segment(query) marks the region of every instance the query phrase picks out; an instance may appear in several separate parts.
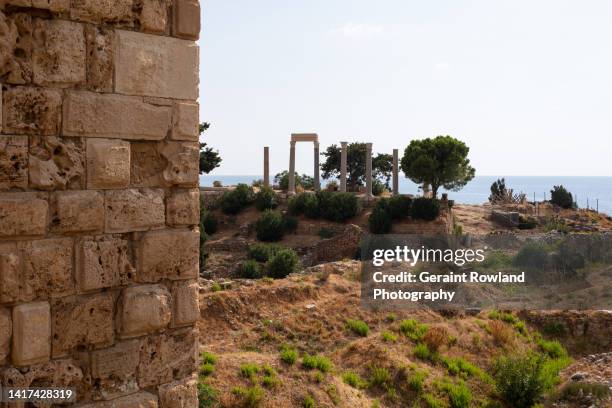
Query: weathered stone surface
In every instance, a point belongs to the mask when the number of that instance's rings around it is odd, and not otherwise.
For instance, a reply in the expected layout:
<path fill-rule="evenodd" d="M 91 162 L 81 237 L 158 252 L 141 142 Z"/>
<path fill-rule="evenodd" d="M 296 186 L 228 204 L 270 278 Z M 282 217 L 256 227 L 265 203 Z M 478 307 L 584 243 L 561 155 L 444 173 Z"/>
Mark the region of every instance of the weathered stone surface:
<path fill-rule="evenodd" d="M 105 189 L 124 188 L 128 187 L 130 180 L 130 146 L 129 142 L 107 139 L 91 138 L 87 140 L 87 184 L 89 189 Z"/>
<path fill-rule="evenodd" d="M 32 67 L 31 63 L 32 45 L 32 17 L 24 13 L 16 13 L 7 18 L 0 10 L 0 53 L 0 82 L 8 84 L 25 84 L 30 82 L 32 78 Z"/>
<path fill-rule="evenodd" d="M 89 296 L 61 298 L 53 302 L 53 357 L 64 355 L 77 347 L 92 348 L 98 348 L 111 345 L 114 339 L 113 318 L 114 299 L 111 293 L 103 293 Z"/>
<path fill-rule="evenodd" d="M 165 32 L 168 22 L 169 0 L 142 0 L 142 9 L 141 9 L 138 21 L 139 21 L 141 30 L 146 32 L 161 33 Z"/>
<path fill-rule="evenodd" d="M 32 137 L 29 158 L 30 188 L 45 190 L 61 189 L 59 190 L 80 188 L 84 187 L 85 175 L 85 159 L 84 146 L 80 139 L 74 138 L 40 137 Z"/>
<path fill-rule="evenodd" d="M 0 190 L 14 188 L 27 188 L 28 180 L 28 139 L 24 136 L 0 136 Z"/>
<path fill-rule="evenodd" d="M 132 393 L 138 390 L 138 386 L 136 380 L 136 376 L 140 353 L 140 340 L 129 340 L 117 344 L 111 348 L 93 351 L 91 355 L 91 375 L 96 385 L 96 392 L 98 397 L 104 399 L 111 399 L 126 394 Z"/>
<path fill-rule="evenodd" d="M 198 67 L 199 61 L 198 48 L 195 42 L 159 36 L 153 37 L 140 33 L 124 31 L 118 31 L 118 48 L 115 63 L 115 82 L 116 92 L 129 95 L 155 96 L 159 97 L 194 100 L 198 99 Z"/>
<path fill-rule="evenodd" d="M 167 164 L 166 160 L 162 157 L 157 148 L 157 144 L 153 144 L 149 142 L 131 142 L 130 177 L 130 182 L 132 187 L 159 187 L 164 186 L 161 176 Z"/>
<path fill-rule="evenodd" d="M 197 103 L 183 102 L 179 102 L 175 104 L 173 114 L 173 126 L 171 136 L 172 140 L 199 141 L 199 106 Z"/>
<path fill-rule="evenodd" d="M 174 185 L 188 187 L 197 187 L 199 182 L 199 147 L 197 143 L 179 142 L 164 143 L 160 148 L 160 152 L 167 161 L 167 164 L 162 174 L 164 182 L 168 185 Z"/>
<path fill-rule="evenodd" d="M 107 92 L 112 92 L 113 66 L 115 36 L 113 30 L 104 27 L 87 25 L 85 28 L 85 33 L 87 52 L 86 57 L 87 69 L 87 88 L 92 91 Z"/>
<path fill-rule="evenodd" d="M 70 92 L 64 102 L 63 115 L 63 129 L 64 135 L 116 138 L 135 140 L 161 140 L 166 136 L 171 126 L 171 107 L 159 106 L 143 102 L 142 98 L 126 96 L 105 94 L 98 94 L 86 92 Z"/>
<path fill-rule="evenodd" d="M 20 272 L 20 264 L 18 255 L 15 250 L 13 253 L 8 253 L 0 254 L 0 303 L 6 303 L 13 302 L 19 298 L 20 283 L 19 281 L 21 273 Z"/>
<path fill-rule="evenodd" d="M 198 274 L 199 256 L 199 232 L 188 230 L 165 230 L 146 233 L 138 244 L 137 255 L 137 280 L 141 282 L 156 282 L 164 278 L 176 280 L 195 278 Z"/>
<path fill-rule="evenodd" d="M 108 23 L 121 26 L 133 26 L 132 7 L 132 0 L 73 0 L 70 12 L 71 19 L 85 21 L 95 23 Z"/>
<path fill-rule="evenodd" d="M 142 231 L 163 226 L 165 222 L 164 193 L 163 190 L 153 189 L 129 189 L 127 190 L 110 190 L 106 191 L 106 232 L 110 233 L 114 233 L 134 231 Z"/>
<path fill-rule="evenodd" d="M 171 296 L 167 289 L 161 285 L 142 285 L 144 286 L 130 287 L 124 290 L 122 296 L 121 305 L 120 332 L 123 337 L 133 337 L 154 332 L 167 326 L 171 319 Z"/>
<path fill-rule="evenodd" d="M 48 302 L 39 302 L 19 305 L 13 308 L 12 316 L 13 324 L 12 351 L 12 361 L 15 366 L 26 366 L 34 364 L 43 363 L 49 360 L 51 352 L 51 327 L 50 308 Z"/>
<path fill-rule="evenodd" d="M 140 360 L 138 371 L 138 382 L 141 387 L 146 387 L 165 383 L 191 375 L 195 371 L 198 357 L 198 346 L 197 331 L 192 329 L 184 329 L 174 333 L 151 336 L 143 339 L 143 344 L 141 349 Z"/>
<path fill-rule="evenodd" d="M 10 345 L 12 333 L 12 327 L 11 314 L 9 309 L 4 308 L 0 308 L 0 365 L 3 365 L 10 354 Z"/>
<path fill-rule="evenodd" d="M 47 86 L 49 85 L 65 87 L 85 82 L 86 76 L 86 46 L 83 26 L 77 23 L 61 20 L 36 20 L 34 30 L 35 45 L 33 51 L 33 82 L 39 85 Z"/>
<path fill-rule="evenodd" d="M 197 385 L 197 380 L 194 378 L 185 378 L 187 379 L 176 381 L 159 386 L 159 392 L 160 408 L 192 408 L 198 406 Z"/>
<path fill-rule="evenodd" d="M 177 226 L 184 225 L 197 225 L 199 222 L 199 205 L 200 195 L 198 189 L 192 189 L 190 190 L 176 190 L 167 200 L 167 209 L 166 218 L 168 224 Z"/>
<path fill-rule="evenodd" d="M 109 238 L 99 241 L 87 240 L 80 242 L 77 247 L 76 258 L 76 267 L 77 271 L 76 278 L 78 286 L 81 291 L 87 291 L 111 287 L 121 286 L 127 284 L 134 273 L 134 269 L 130 263 L 128 245 L 128 241 L 116 238 Z"/>
<path fill-rule="evenodd" d="M 32 7 L 42 9 L 49 10 L 53 12 L 62 12 L 70 10 L 70 0 L 32 0 Z"/>
<path fill-rule="evenodd" d="M 74 293 L 74 287 L 72 275 L 73 242 L 71 238 L 56 238 L 33 241 L 24 243 L 22 253 L 23 273 L 20 279 L 20 298 L 24 301 L 29 301 L 40 298 L 44 299 L 50 296 L 60 296 Z"/>
<path fill-rule="evenodd" d="M 3 92 L 3 129 L 4 133 L 43 135 L 56 135 L 59 130 L 61 107 L 62 104 L 60 92 L 54 90 L 26 87 L 11 88 Z"/>
<path fill-rule="evenodd" d="M 147 392 L 140 392 L 138 393 L 119 398 L 113 400 L 84 405 L 80 408 L 158 408 L 158 401 L 157 396 Z"/>
<path fill-rule="evenodd" d="M 200 6 L 198 0 L 175 0 L 174 7 L 174 14 L 173 35 L 178 37 L 190 39 L 198 39 L 200 31 Z"/>
<path fill-rule="evenodd" d="M 199 316 L 199 305 L 198 300 L 199 288 L 197 283 L 188 281 L 183 281 L 179 282 L 175 282 L 172 289 L 173 308 L 172 319 L 172 326 L 175 327 L 190 325 L 194 324 L 197 320 Z"/>
<path fill-rule="evenodd" d="M 55 202 L 54 212 L 51 221 L 51 227 L 53 231 L 62 232 L 73 232 L 100 231 L 104 229 L 104 197 L 103 193 L 96 191 L 84 191 L 76 191 L 58 192 L 54 194 Z"/>
<path fill-rule="evenodd" d="M 48 217 L 48 204 L 46 200 L 40 199 L 33 193 L 8 193 L 6 194 L 0 194 L 0 236 L 37 235 L 41 235 L 46 233 Z"/>

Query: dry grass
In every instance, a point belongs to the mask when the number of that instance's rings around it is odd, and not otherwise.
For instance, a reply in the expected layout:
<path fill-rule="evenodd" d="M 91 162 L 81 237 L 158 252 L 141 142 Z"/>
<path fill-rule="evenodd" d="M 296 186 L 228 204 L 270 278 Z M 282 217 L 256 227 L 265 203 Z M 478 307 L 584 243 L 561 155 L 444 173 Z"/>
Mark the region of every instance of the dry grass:
<path fill-rule="evenodd" d="M 514 330 L 507 324 L 498 320 L 494 320 L 489 322 L 488 326 L 488 330 L 495 342 L 497 344 L 501 346 L 507 346 L 512 344 L 514 340 L 515 336 Z"/>
<path fill-rule="evenodd" d="M 423 341 L 427 346 L 432 353 L 436 353 L 441 347 L 447 344 L 449 338 L 449 334 L 447 329 L 443 327 L 431 327 L 423 337 Z"/>

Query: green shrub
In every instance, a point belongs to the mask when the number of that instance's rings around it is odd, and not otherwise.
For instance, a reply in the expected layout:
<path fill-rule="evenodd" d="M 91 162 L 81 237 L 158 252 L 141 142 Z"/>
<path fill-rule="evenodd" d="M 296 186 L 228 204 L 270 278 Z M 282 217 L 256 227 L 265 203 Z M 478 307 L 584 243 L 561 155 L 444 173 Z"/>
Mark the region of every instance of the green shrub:
<path fill-rule="evenodd" d="M 297 351 L 294 349 L 286 345 L 281 347 L 280 354 L 281 361 L 289 365 L 293 365 L 297 361 L 298 355 Z"/>
<path fill-rule="evenodd" d="M 367 387 L 367 382 L 360 377 L 359 374 L 349 370 L 344 373 L 343 372 L 342 378 L 345 383 L 357 389 L 362 389 Z"/>
<path fill-rule="evenodd" d="M 418 343 L 415 347 L 413 351 L 415 357 L 416 357 L 423 360 L 431 360 L 432 356 L 432 355 L 426 344 L 422 343 Z"/>
<path fill-rule="evenodd" d="M 294 250 L 290 249 L 281 249 L 274 254 L 269 260 L 266 266 L 267 274 L 271 277 L 277 279 L 281 279 L 285 277 L 296 270 L 299 260 L 298 256 Z"/>
<path fill-rule="evenodd" d="M 218 227 L 218 223 L 216 218 L 213 213 L 207 210 L 205 210 L 200 212 L 200 224 L 202 229 L 206 234 L 211 235 L 217 232 Z"/>
<path fill-rule="evenodd" d="M 209 352 L 203 352 L 201 355 L 201 362 L 214 365 L 218 361 L 218 357 L 214 354 Z"/>
<path fill-rule="evenodd" d="M 375 196 L 379 196 L 384 193 L 387 189 L 385 184 L 380 181 L 376 179 L 374 179 L 372 185 L 372 194 Z"/>
<path fill-rule="evenodd" d="M 529 230 L 534 229 L 538 226 L 538 222 L 535 218 L 531 217 L 527 217 L 521 216 L 519 220 L 518 228 L 521 230 Z"/>
<path fill-rule="evenodd" d="M 347 192 L 339 192 L 335 193 L 325 192 L 320 192 L 316 194 L 319 196 L 319 209 L 322 216 L 330 221 L 339 222 L 344 222 L 352 218 L 358 214 L 360 208 L 358 198 L 354 195 Z M 323 198 L 323 194 L 329 194 L 332 196 Z"/>
<path fill-rule="evenodd" d="M 435 220 L 439 216 L 440 212 L 440 205 L 437 199 L 423 197 L 419 197 L 412 201 L 411 211 L 411 215 L 413 219 L 420 219 L 430 221 Z"/>
<path fill-rule="evenodd" d="M 544 335 L 545 334 L 549 336 L 560 337 L 565 336 L 566 332 L 565 326 L 562 323 L 558 322 L 551 322 L 546 324 L 543 328 Z"/>
<path fill-rule="evenodd" d="M 535 355 L 530 355 L 519 357 L 503 357 L 497 360 L 494 365 L 494 376 L 496 388 L 506 403 L 513 407 L 520 408 L 531 408 L 535 403 L 539 401 L 545 390 L 545 376 L 543 370 L 544 360 L 541 356 Z"/>
<path fill-rule="evenodd" d="M 236 387 L 232 389 L 232 393 L 242 398 L 244 406 L 248 408 L 254 408 L 258 407 L 263 399 L 264 395 L 264 390 L 259 386 L 254 386 L 248 388 Z"/>
<path fill-rule="evenodd" d="M 459 376 L 467 377 L 471 376 L 483 379 L 486 377 L 486 374 L 478 367 L 474 365 L 468 361 L 460 357 L 456 358 L 446 358 L 446 357 L 441 360 L 447 368 L 449 374 Z"/>
<path fill-rule="evenodd" d="M 304 354 L 302 361 L 302 366 L 307 369 L 316 369 L 324 373 L 326 373 L 332 370 L 333 366 L 329 359 L 323 356 Z"/>
<path fill-rule="evenodd" d="M 381 333 L 381 337 L 383 341 L 388 342 L 396 342 L 398 338 L 395 334 L 389 331 L 384 331 Z"/>
<path fill-rule="evenodd" d="M 212 407 L 217 405 L 218 401 L 218 397 L 217 392 L 211 385 L 201 382 L 197 383 L 198 401 L 198 408 L 207 408 Z"/>
<path fill-rule="evenodd" d="M 383 387 L 389 384 L 391 380 L 391 375 L 386 368 L 376 367 L 372 367 L 369 382 L 370 387 Z"/>
<path fill-rule="evenodd" d="M 360 320 L 349 319 L 346 324 L 348 329 L 349 329 L 356 334 L 360 335 L 359 336 L 365 337 L 369 334 L 369 329 L 368 325 L 364 321 Z"/>
<path fill-rule="evenodd" d="M 445 390 L 448 394 L 450 406 L 452 408 L 470 408 L 472 398 L 472 394 L 469 388 L 462 381 L 458 384 L 448 384 L 445 386 Z"/>
<path fill-rule="evenodd" d="M 316 408 L 316 403 L 314 399 L 311 395 L 306 395 L 304 398 L 303 404 L 303 408 Z"/>
<path fill-rule="evenodd" d="M 200 376 L 206 377 L 211 375 L 214 371 L 215 368 L 213 364 L 208 363 L 204 363 L 200 365 L 200 368 L 199 372 Z"/>
<path fill-rule="evenodd" d="M 248 253 L 248 257 L 259 262 L 265 263 L 275 254 L 279 251 L 282 247 L 278 245 L 270 244 L 257 243 L 249 246 Z"/>
<path fill-rule="evenodd" d="M 303 214 L 310 218 L 316 218 L 319 216 L 318 211 L 318 204 L 317 195 L 310 193 L 300 193 L 290 198 L 288 202 L 288 209 L 290 214 L 295 215 L 301 215 Z"/>
<path fill-rule="evenodd" d="M 388 210 L 390 215 L 393 220 L 397 220 L 405 218 L 409 216 L 411 212 L 412 204 L 412 198 L 402 195 L 396 195 L 389 198 L 388 203 Z"/>
<path fill-rule="evenodd" d="M 564 186 L 560 185 L 561 186 L 554 186 L 551 192 L 551 203 L 552 203 L 560 207 L 568 209 L 573 207 L 574 203 L 572 195 Z"/>
<path fill-rule="evenodd" d="M 266 364 L 262 367 L 264 375 L 262 379 L 262 384 L 267 388 L 276 388 L 280 384 L 280 380 L 278 379 L 278 375 L 275 369 Z"/>
<path fill-rule="evenodd" d="M 288 214 L 284 214 L 283 216 L 283 220 L 285 232 L 290 233 L 292 233 L 296 231 L 298 226 L 298 219 L 295 217 Z"/>
<path fill-rule="evenodd" d="M 432 394 L 427 393 L 423 395 L 423 401 L 424 401 L 427 408 L 447 408 L 447 406 L 445 402 L 439 399 Z"/>
<path fill-rule="evenodd" d="M 262 187 L 259 192 L 255 194 L 255 206 L 259 211 L 263 211 L 269 209 L 275 209 L 278 205 L 278 197 L 276 193 L 269 187 Z"/>
<path fill-rule="evenodd" d="M 567 352 L 560 342 L 556 340 L 552 341 L 547 341 L 542 339 L 538 341 L 538 345 L 541 349 L 544 352 L 551 358 L 555 359 L 560 358 L 564 358 L 568 356 Z"/>
<path fill-rule="evenodd" d="M 218 292 L 224 290 L 218 282 L 213 282 L 212 286 L 211 287 L 211 291 L 214 292 Z"/>
<path fill-rule="evenodd" d="M 406 336 L 415 341 L 420 341 L 424 336 L 428 329 L 428 325 L 419 323 L 413 319 L 407 319 L 400 322 L 399 328 L 402 333 Z"/>
<path fill-rule="evenodd" d="M 253 363 L 245 363 L 240 366 L 240 372 L 243 377 L 253 380 L 255 379 L 260 370 L 260 368 L 257 364 Z"/>
<path fill-rule="evenodd" d="M 237 278 L 248 279 L 258 279 L 263 277 L 262 266 L 256 261 L 251 259 L 246 261 L 239 267 L 238 274 Z"/>
<path fill-rule="evenodd" d="M 391 217 L 388 210 L 382 207 L 377 205 L 373 210 L 368 219 L 369 231 L 374 234 L 386 234 L 390 232 L 392 227 L 392 222 Z"/>
<path fill-rule="evenodd" d="M 283 217 L 279 212 L 271 210 L 265 210 L 255 224 L 256 235 L 258 240 L 268 242 L 278 241 L 282 239 L 285 231 L 285 227 Z"/>
<path fill-rule="evenodd" d="M 254 194 L 252 187 L 245 184 L 238 184 L 235 189 L 225 192 L 220 201 L 220 205 L 223 212 L 227 214 L 236 214 L 252 203 Z"/>
<path fill-rule="evenodd" d="M 541 269 L 545 267 L 548 259 L 548 255 L 545 247 L 542 243 L 529 241 L 525 243 L 514 257 L 512 261 L 513 265 L 519 267 L 531 269 Z"/>
<path fill-rule="evenodd" d="M 424 383 L 427 376 L 427 372 L 420 370 L 415 370 L 408 379 L 408 384 L 411 389 L 419 394 L 424 388 Z"/>

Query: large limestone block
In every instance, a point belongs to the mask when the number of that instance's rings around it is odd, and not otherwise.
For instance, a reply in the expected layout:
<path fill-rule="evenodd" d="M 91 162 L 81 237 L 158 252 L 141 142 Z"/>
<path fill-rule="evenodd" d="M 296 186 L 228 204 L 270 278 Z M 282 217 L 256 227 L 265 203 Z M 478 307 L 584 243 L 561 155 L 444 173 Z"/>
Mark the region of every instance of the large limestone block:
<path fill-rule="evenodd" d="M 90 138 L 87 141 L 87 184 L 89 189 L 115 189 L 128 187 L 130 180 L 130 143 L 118 140 Z"/>
<path fill-rule="evenodd" d="M 159 387 L 159 391 L 160 408 L 193 408 L 198 406 L 197 380 L 192 377 L 162 385 Z"/>
<path fill-rule="evenodd" d="M 196 278 L 198 274 L 199 260 L 199 232 L 190 230 L 166 230 L 149 232 L 145 234 L 138 244 L 137 251 L 137 282 L 157 282 L 162 279 L 180 280 Z"/>
<path fill-rule="evenodd" d="M 70 12 L 71 19 L 84 21 L 94 23 L 111 23 L 115 25 L 126 26 L 133 26 L 132 4 L 132 0 L 73 0 Z"/>
<path fill-rule="evenodd" d="M 197 187 L 199 182 L 199 147 L 197 143 L 183 142 L 170 142 L 163 144 L 160 148 L 160 153 L 166 159 L 167 163 L 162 175 L 163 180 L 166 185 L 175 185 L 185 187 Z"/>
<path fill-rule="evenodd" d="M 191 325 L 195 323 L 199 317 L 200 312 L 198 299 L 199 291 L 199 285 L 194 281 L 181 281 L 179 282 L 175 282 L 172 289 L 173 308 L 172 319 L 172 326 L 177 327 Z"/>
<path fill-rule="evenodd" d="M 59 232 L 73 232 L 100 231 L 104 229 L 104 196 L 102 192 L 82 190 L 84 191 L 74 191 L 58 192 L 54 194 L 55 208 L 51 223 L 52 230 Z"/>
<path fill-rule="evenodd" d="M 200 209 L 200 194 L 198 189 L 191 189 L 189 190 L 176 190 L 167 200 L 167 210 L 166 218 L 168 224 L 177 226 L 184 225 L 196 225 L 199 223 Z"/>
<path fill-rule="evenodd" d="M 122 297 L 121 323 L 120 332 L 123 337 L 133 337 L 157 331 L 164 328 L 170 323 L 171 317 L 171 296 L 167 289 L 161 285 L 143 285 L 124 289 Z"/>
<path fill-rule="evenodd" d="M 91 354 L 91 375 L 94 380 L 96 392 L 101 399 L 112 399 L 119 396 L 132 393 L 138 390 L 136 379 L 137 368 L 139 363 L 140 342 L 137 338 L 119 343 L 110 348 L 93 351 Z"/>
<path fill-rule="evenodd" d="M 101 94 L 86 92 L 69 92 L 64 102 L 63 115 L 63 134 L 71 136 L 83 136 L 119 139 L 140 140 L 162 140 L 170 130 L 172 122 L 172 108 L 168 106 L 159 106 L 144 102 L 141 98 L 121 95 Z"/>
<path fill-rule="evenodd" d="M 27 188 L 28 182 L 28 138 L 25 136 L 0 136 L 0 190 L 4 189 L 19 188 L 23 189 Z"/>
<path fill-rule="evenodd" d="M 67 297 L 56 300 L 53 304 L 53 357 L 62 356 L 77 348 L 98 348 L 112 345 L 114 340 L 113 318 L 114 314 L 114 301 L 112 293 L 102 293 L 96 295 L 77 297 Z"/>
<path fill-rule="evenodd" d="M 36 299 L 45 299 L 51 296 L 62 296 L 74 293 L 74 287 L 72 274 L 73 242 L 72 238 L 54 238 L 27 242 L 22 245 L 22 254 L 23 272 L 20 278 L 20 300 L 29 301 Z"/>
<path fill-rule="evenodd" d="M 118 46 L 115 64 L 115 82 L 116 92 L 128 95 L 138 95 L 180 99 L 194 100 L 198 99 L 199 67 L 199 59 L 198 46 L 192 41 L 160 36 L 153 36 L 140 33 L 124 31 L 118 31 Z"/>
<path fill-rule="evenodd" d="M 179 102 L 175 104 L 173 114 L 173 127 L 171 137 L 174 140 L 195 141 L 199 141 L 199 106 L 197 103 L 187 102 Z"/>
<path fill-rule="evenodd" d="M 50 135 L 57 135 L 60 125 L 61 109 L 62 103 L 60 91 L 46 89 L 27 87 L 14 87 L 3 92 L 3 112 L 2 116 L 3 124 L 3 132 L 17 134 Z"/>
<path fill-rule="evenodd" d="M 63 20 L 36 20 L 34 31 L 35 45 L 33 49 L 33 82 L 39 85 L 46 86 L 66 87 L 86 82 L 86 45 L 83 25 Z"/>
<path fill-rule="evenodd" d="M 0 237 L 24 235 L 42 235 L 46 233 L 48 216 L 48 204 L 47 200 L 39 199 L 35 193 L 8 193 L 6 194 L 0 194 Z"/>
<path fill-rule="evenodd" d="M 76 260 L 76 278 L 78 286 L 81 291 L 87 291 L 111 287 L 115 287 L 127 284 L 134 271 L 129 259 L 128 241 L 116 238 L 111 238 L 100 241 L 86 240 L 82 241 L 77 244 Z"/>
<path fill-rule="evenodd" d="M 9 309 L 4 308 L 0 308 L 0 366 L 4 364 L 6 360 L 10 353 L 10 344 L 12 333 L 12 327 L 11 314 Z"/>
<path fill-rule="evenodd" d="M 158 400 L 156 396 L 147 392 L 138 393 L 115 399 L 110 401 L 106 401 L 84 405 L 80 408 L 158 408 Z"/>
<path fill-rule="evenodd" d="M 32 136 L 30 144 L 29 165 L 29 186 L 34 189 L 47 190 L 84 189 L 85 173 L 85 157 L 84 146 L 81 139 L 77 138 L 42 137 Z"/>
<path fill-rule="evenodd" d="M 142 231 L 163 226 L 165 222 L 164 194 L 163 190 L 155 189 L 130 189 L 126 190 L 110 190 L 106 191 L 106 233 L 115 233 L 135 231 Z"/>
<path fill-rule="evenodd" d="M 174 5 L 174 14 L 173 35 L 178 37 L 190 39 L 198 39 L 200 31 L 200 6 L 198 0 L 175 0 Z"/>
<path fill-rule="evenodd" d="M 13 308 L 12 316 L 13 322 L 12 353 L 12 361 L 13 365 L 20 367 L 34 364 L 43 363 L 49 360 L 51 353 L 51 328 L 50 307 L 48 302 L 39 302 L 19 305 Z"/>
<path fill-rule="evenodd" d="M 6 253 L 0 254 L 0 303 L 8 303 L 13 302 L 19 299 L 20 283 L 20 275 L 21 277 L 19 257 L 15 250 L 13 253 Z"/>

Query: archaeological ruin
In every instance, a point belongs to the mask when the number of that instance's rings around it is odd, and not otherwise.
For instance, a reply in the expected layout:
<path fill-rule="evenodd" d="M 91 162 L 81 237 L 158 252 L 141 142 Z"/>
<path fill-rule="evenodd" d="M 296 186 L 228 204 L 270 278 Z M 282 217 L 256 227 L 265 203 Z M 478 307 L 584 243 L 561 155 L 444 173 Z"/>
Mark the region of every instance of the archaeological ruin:
<path fill-rule="evenodd" d="M 8 0 L 0 2 L 0 383 L 5 387 L 51 387 L 75 389 L 78 406 L 91 408 L 172 407 L 197 407 L 196 372 L 198 345 L 195 323 L 199 315 L 197 282 L 199 241 L 198 142 L 198 98 L 200 6 L 197 0 Z"/>

